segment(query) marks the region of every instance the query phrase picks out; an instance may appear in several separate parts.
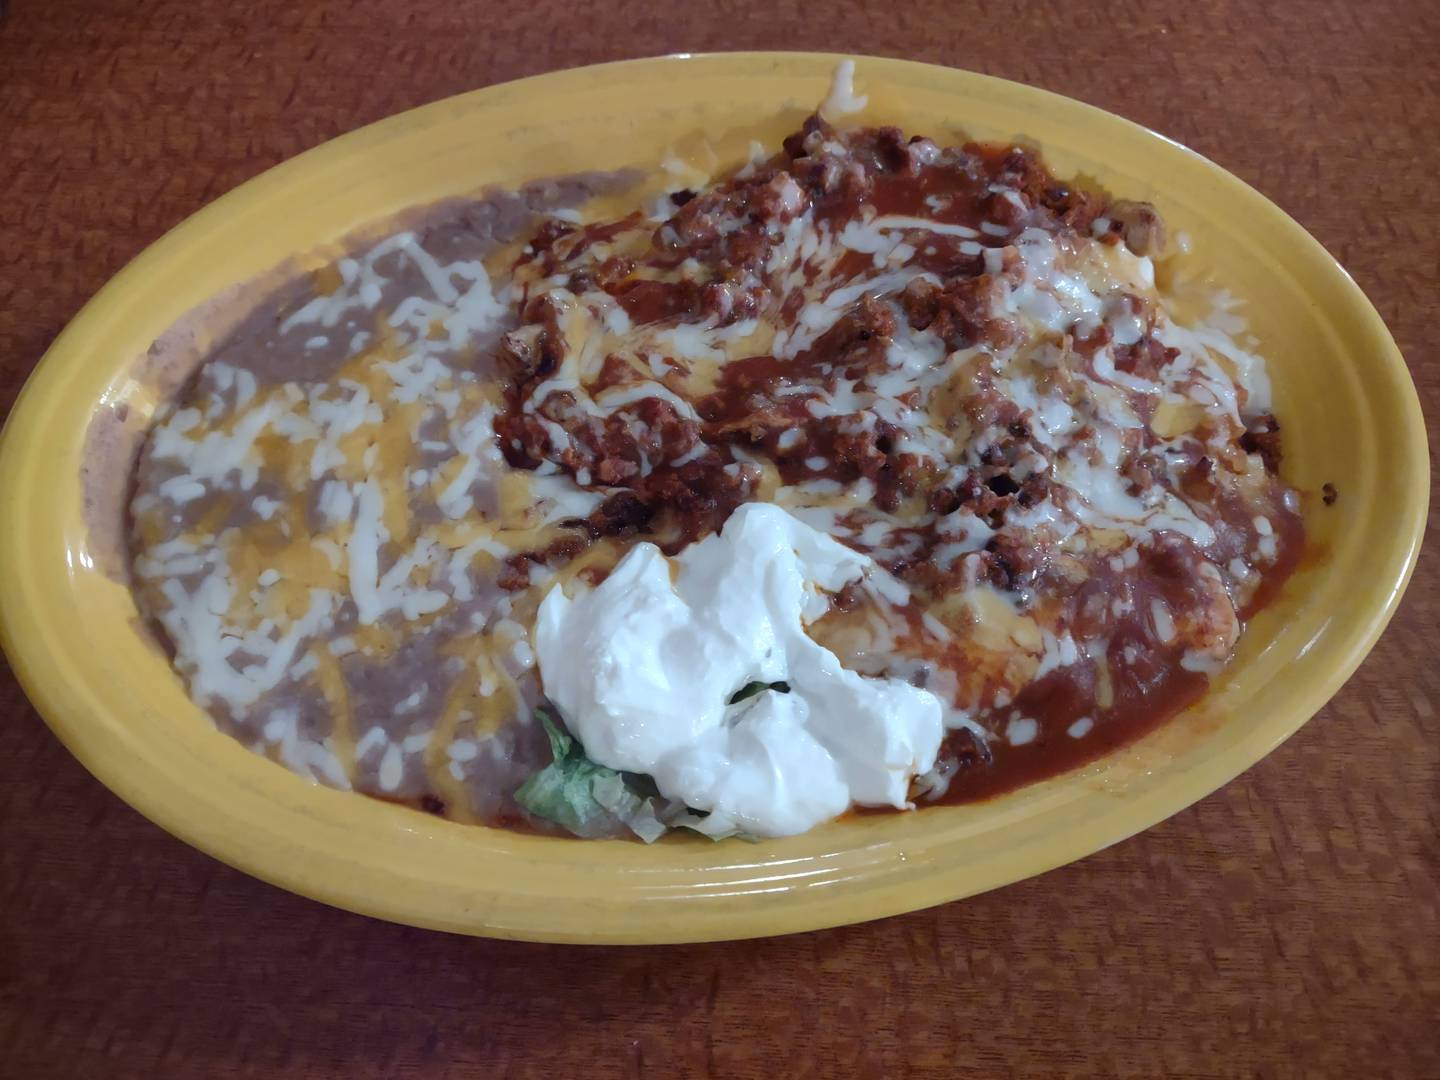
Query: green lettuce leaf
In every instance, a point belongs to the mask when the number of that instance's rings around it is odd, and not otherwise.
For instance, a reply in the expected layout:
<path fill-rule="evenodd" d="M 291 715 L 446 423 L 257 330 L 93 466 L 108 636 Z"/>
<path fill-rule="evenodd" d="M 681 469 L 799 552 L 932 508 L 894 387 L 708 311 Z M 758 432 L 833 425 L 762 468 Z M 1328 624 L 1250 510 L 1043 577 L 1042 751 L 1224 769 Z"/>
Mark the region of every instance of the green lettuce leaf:
<path fill-rule="evenodd" d="M 662 797 L 650 776 L 613 770 L 589 760 L 580 744 L 563 729 L 549 708 L 537 707 L 535 714 L 542 724 L 550 743 L 553 762 L 527 779 L 513 795 L 518 805 L 537 817 L 554 822 L 575 835 L 587 839 L 613 836 L 624 827 L 649 844 L 672 828 L 692 830 L 715 841 L 733 838 L 753 841 L 757 838 L 740 831 L 706 832 L 698 827 L 710 813 Z M 769 689 L 788 694 L 789 686 L 782 682 L 772 683 L 752 682 L 731 698 L 731 705 Z"/>
<path fill-rule="evenodd" d="M 635 789 L 642 784 L 628 780 L 626 775 L 591 761 L 576 741 L 561 728 L 547 708 L 537 708 L 535 714 L 545 728 L 552 752 L 552 763 L 528 778 L 515 793 L 517 803 L 535 816 L 551 821 L 580 837 L 595 838 L 612 835 L 623 825 L 647 843 L 658 839 L 668 828 L 657 815 L 654 798 Z"/>

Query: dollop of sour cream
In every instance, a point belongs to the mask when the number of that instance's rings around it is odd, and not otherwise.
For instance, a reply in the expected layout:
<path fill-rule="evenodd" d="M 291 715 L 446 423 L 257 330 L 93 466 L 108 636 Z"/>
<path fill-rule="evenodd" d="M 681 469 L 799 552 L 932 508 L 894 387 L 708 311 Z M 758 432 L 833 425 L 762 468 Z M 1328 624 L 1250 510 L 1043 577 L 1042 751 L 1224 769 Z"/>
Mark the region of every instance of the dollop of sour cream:
<path fill-rule="evenodd" d="M 739 507 L 721 531 L 668 558 L 649 542 L 633 547 L 600 586 L 571 595 L 553 588 L 540 606 L 534 642 L 544 690 L 591 759 L 608 767 L 651 775 L 662 794 L 709 813 L 698 827 L 717 836 L 737 831 L 763 837 L 798 834 L 842 813 L 853 803 L 907 808 L 909 780 L 933 767 L 942 736 L 942 705 L 934 695 L 898 679 L 864 677 L 843 667 L 836 655 L 809 637 L 804 627 L 827 611 L 832 594 L 878 566 L 772 504 L 754 503 Z M 789 692 L 765 691 L 731 705 L 735 692 L 755 681 L 788 683 Z"/>

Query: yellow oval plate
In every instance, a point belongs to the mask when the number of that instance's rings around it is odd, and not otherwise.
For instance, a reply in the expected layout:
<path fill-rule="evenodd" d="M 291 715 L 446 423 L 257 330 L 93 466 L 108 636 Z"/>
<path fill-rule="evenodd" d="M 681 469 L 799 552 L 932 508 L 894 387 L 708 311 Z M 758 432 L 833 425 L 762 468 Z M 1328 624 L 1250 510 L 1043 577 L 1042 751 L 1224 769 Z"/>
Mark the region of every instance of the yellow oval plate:
<path fill-rule="evenodd" d="M 88 422 L 99 410 L 120 405 L 147 419 L 158 400 L 134 361 L 184 313 L 240 281 L 406 207 L 482 188 L 575 171 L 656 165 L 670 155 L 705 170 L 741 162 L 752 137 L 774 147 L 822 98 L 837 57 L 808 54 L 737 54 L 634 61 L 531 78 L 429 105 L 328 143 L 244 185 L 182 224 L 123 270 L 65 329 L 29 382 L 6 428 L 0 460 L 0 620 L 5 648 L 33 701 L 74 754 L 117 794 L 165 829 L 232 865 L 298 893 L 391 920 L 471 934 L 573 942 L 671 942 L 777 934 L 875 918 L 972 895 L 1085 856 L 1174 814 L 1258 761 L 1317 711 L 1356 667 L 1389 619 L 1414 563 L 1428 499 L 1428 465 L 1418 400 L 1403 361 L 1372 305 L 1316 241 L 1261 195 L 1198 155 L 1124 120 L 1049 93 L 973 74 L 894 60 L 860 59 L 856 82 L 871 98 L 864 122 L 890 122 L 936 138 L 1031 139 L 1060 176 L 1087 174 L 1119 196 L 1152 200 L 1193 242 L 1192 265 L 1239 295 L 1271 366 L 1290 482 L 1316 494 L 1327 481 L 1341 492 L 1333 508 L 1307 498 L 1306 523 L 1318 553 L 1245 634 L 1237 659 L 1198 708 L 1101 764 L 981 805 L 847 819 L 788 840 L 768 842 L 579 842 L 466 826 L 310 784 L 210 728 L 156 648 L 137 629 L 129 591 L 104 574 L 82 513 L 81 462 Z"/>

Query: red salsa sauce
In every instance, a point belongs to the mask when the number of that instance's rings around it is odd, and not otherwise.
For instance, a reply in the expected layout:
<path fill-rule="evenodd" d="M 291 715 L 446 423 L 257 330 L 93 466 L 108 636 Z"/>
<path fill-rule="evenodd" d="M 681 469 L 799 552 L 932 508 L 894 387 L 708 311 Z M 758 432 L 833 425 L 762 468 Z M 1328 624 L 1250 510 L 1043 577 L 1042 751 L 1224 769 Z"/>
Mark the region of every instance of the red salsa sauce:
<path fill-rule="evenodd" d="M 1280 481 L 1279 422 L 1263 413 L 1226 438 L 1162 439 L 1149 429 L 1159 398 L 1143 389 L 1125 392 L 1141 427 L 1126 445 L 1125 482 L 1137 498 L 1156 487 L 1208 510 L 1215 537 L 1208 545 L 1163 529 L 1135 544 L 1128 564 L 1107 553 L 1078 559 L 1005 523 L 1062 496 L 1036 414 L 980 381 L 957 399 L 954 429 L 989 433 L 977 461 L 911 452 L 906 430 L 877 415 L 864 424 L 814 408 L 842 386 L 885 374 L 889 346 L 905 334 L 932 333 L 949 349 L 1006 354 L 1024 333 L 999 300 L 1020 280 L 1019 238 L 1039 232 L 1065 244 L 1091 243 L 1148 258 L 1164 249 L 1163 224 L 1151 206 L 1118 200 L 1054 178 L 1033 151 L 1012 145 L 973 144 L 947 149 L 887 127 L 838 134 L 813 117 L 776 158 L 701 192 L 676 192 L 673 215 L 619 255 L 590 256 L 596 245 L 617 240 L 638 218 L 582 227 L 554 224 L 521 261 L 546 279 L 567 278 L 572 294 L 595 288 L 615 299 L 633 324 L 723 327 L 756 317 L 792 327 L 802 315 L 803 288 L 773 272 L 796 199 L 829 234 L 885 216 L 957 227 L 912 235 L 915 281 L 888 294 L 862 295 L 798 353 L 730 356 L 688 417 L 654 397 L 636 408 L 639 424 L 600 422 L 562 401 L 543 421 L 566 428 L 573 449 L 554 455 L 527 394 L 554 371 L 563 352 L 557 322 L 544 297 L 528 299 L 525 314 L 540 333 L 502 356 L 512 408 L 498 427 L 511 465 L 534 468 L 546 461 L 614 493 L 582 526 L 584 537 L 654 538 L 670 552 L 717 529 L 736 505 L 759 496 L 757 459 L 773 464 L 782 485 L 869 483 L 871 510 L 914 517 L 897 548 L 868 552 L 916 593 L 916 609 L 984 584 L 1041 613 L 1044 626 L 1091 644 L 1081 655 L 1012 691 L 975 674 L 976 654 L 967 638 L 948 645 L 927 640 L 917 610 L 910 643 L 933 670 L 945 669 L 991 737 L 960 727 L 946 737 L 938 770 L 949 783 L 916 793 L 923 802 L 981 800 L 1081 766 L 1133 741 L 1200 699 L 1242 621 L 1271 601 L 1295 568 L 1305 543 L 1298 503 Z M 1161 340 L 1154 302 L 1139 294 L 1118 297 L 1120 313 L 1139 319 L 1138 337 L 1122 342 L 1114 320 L 1073 330 L 1062 343 L 1078 375 L 1103 382 L 1102 357 L 1120 388 L 1166 377 L 1180 351 Z M 952 565 L 938 520 L 961 511 L 985 523 L 993 537 Z M 842 252 L 824 272 L 832 288 L 873 271 L 869 251 Z M 597 382 L 608 386 L 627 369 L 617 358 Z M 918 392 L 895 399 L 906 410 L 925 406 Z M 1271 550 L 1262 567 L 1251 558 L 1257 547 Z"/>

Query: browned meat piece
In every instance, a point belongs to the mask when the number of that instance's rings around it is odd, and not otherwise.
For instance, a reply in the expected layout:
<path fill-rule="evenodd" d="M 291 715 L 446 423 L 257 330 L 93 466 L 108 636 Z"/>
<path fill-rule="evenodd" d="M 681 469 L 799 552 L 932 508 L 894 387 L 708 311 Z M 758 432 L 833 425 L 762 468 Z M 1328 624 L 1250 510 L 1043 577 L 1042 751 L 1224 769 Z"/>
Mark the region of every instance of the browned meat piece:
<path fill-rule="evenodd" d="M 710 320 L 716 325 L 727 325 L 756 316 L 765 304 L 769 296 L 768 288 L 753 278 L 748 284 L 733 282 L 712 282 L 702 286 L 700 291 L 699 316 Z M 757 237 L 755 243 L 762 242 Z"/>
<path fill-rule="evenodd" d="M 1219 573 L 1192 542 L 1182 537 L 1163 536 L 1140 550 L 1140 559 L 1146 572 L 1141 580 L 1158 585 L 1173 624 L 1175 642 L 1183 648 L 1192 649 L 1220 659 L 1228 656 L 1239 635 L 1240 627 L 1237 614 Z"/>
<path fill-rule="evenodd" d="M 1137 256 L 1158 256 L 1164 253 L 1166 245 L 1166 231 L 1163 221 L 1155 207 L 1151 203 L 1125 200 L 1117 200 L 1109 205 L 1105 212 L 1107 216 L 1120 225 L 1122 235 L 1126 244 Z"/>
<path fill-rule="evenodd" d="M 685 280 L 665 282 L 646 279 L 622 281 L 610 289 L 633 322 L 639 325 L 679 318 L 689 318 L 699 313 L 701 303 L 701 290 L 695 283 Z"/>
<path fill-rule="evenodd" d="M 1104 199 L 1083 190 L 1063 185 L 1056 185 L 1046 189 L 1041 199 L 1041 205 L 1052 212 L 1060 222 L 1079 233 L 1088 233 L 1094 221 L 1106 211 L 1107 205 Z"/>
<path fill-rule="evenodd" d="M 1251 421 L 1245 434 L 1239 440 L 1240 447 L 1246 452 L 1259 455 L 1267 472 L 1273 475 L 1278 475 L 1282 461 L 1280 426 L 1277 418 L 1272 414 L 1265 414 Z"/>
<path fill-rule="evenodd" d="M 851 133 L 843 139 L 836 137 L 832 129 L 817 117 L 811 116 L 801 133 L 785 139 L 785 148 L 792 161 L 789 172 L 816 202 L 817 210 L 857 207 L 873 189 L 875 174 L 887 171 L 884 162 L 887 156 L 898 163 L 900 159 L 888 148 L 889 140 L 875 140 L 872 132 Z M 851 152 L 846 142 L 858 142 L 857 151 Z M 826 142 L 834 142 L 840 149 L 826 149 Z M 900 155 L 909 158 L 901 143 Z"/>
<path fill-rule="evenodd" d="M 899 295 L 898 300 L 910 324 L 914 329 L 924 331 L 934 322 L 939 313 L 940 286 L 926 280 L 918 278 L 908 283 Z"/>
<path fill-rule="evenodd" d="M 1017 448 L 1012 441 L 1016 439 L 1029 440 L 1028 426 L 1021 435 L 1016 435 L 1014 426 L 1022 422 L 1025 414 L 1013 400 L 988 386 L 984 386 L 961 401 L 961 409 L 977 430 L 995 427 L 1006 428 L 1008 438 L 1004 437 L 996 444 L 1003 452 L 1001 459 L 1010 464 L 1018 459 Z"/>
<path fill-rule="evenodd" d="M 522 467 L 550 459 L 575 475 L 589 471 L 593 481 L 610 486 L 626 485 L 632 478 L 685 455 L 698 443 L 700 424 L 679 415 L 671 404 L 654 397 L 644 398 L 601 419 L 576 410 L 570 392 L 553 393 L 536 413 L 510 412 L 495 422 L 502 449 L 511 462 Z M 569 436 L 565 446 L 557 448 L 552 430 L 557 425 Z"/>
<path fill-rule="evenodd" d="M 763 254 L 769 244 L 744 246 L 747 240 L 767 236 L 769 225 L 780 225 L 803 213 L 808 204 L 808 197 L 793 177 L 785 173 L 772 173 L 733 182 L 689 200 L 655 232 L 655 246 L 661 250 L 676 249 L 702 260 L 715 259 L 730 267 L 754 267 L 763 264 Z"/>
<path fill-rule="evenodd" d="M 995 313 L 1001 297 L 1000 282 L 990 274 L 950 281 L 932 297 L 912 298 L 907 309 L 914 308 L 923 320 L 929 312 L 929 304 L 933 302 L 933 314 L 925 325 L 941 337 L 949 348 L 956 349 L 979 345 L 1000 349 L 1014 343 L 1019 332 L 1013 321 Z"/>
<path fill-rule="evenodd" d="M 855 161 L 869 172 L 888 172 L 914 175 L 917 164 L 910 153 L 906 137 L 898 127 L 886 126 L 848 134 L 845 140 Z"/>
<path fill-rule="evenodd" d="M 1167 347 L 1153 337 L 1147 337 L 1131 345 L 1116 345 L 1113 351 L 1115 369 L 1152 381 L 1157 381 L 1163 368 L 1179 356 L 1179 349 Z"/>
<path fill-rule="evenodd" d="M 810 115 L 803 123 L 801 131 L 786 137 L 783 142 L 783 150 L 790 159 L 794 160 L 809 156 L 816 151 L 824 140 L 833 134 L 833 128 L 816 113 Z"/>
<path fill-rule="evenodd" d="M 576 226 L 554 217 L 548 217 L 542 223 L 528 243 L 535 253 L 547 252 L 554 248 L 561 239 L 575 235 L 578 231 Z"/>
<path fill-rule="evenodd" d="M 1001 192 L 991 193 L 984 203 L 985 219 L 1018 231 L 1022 227 L 1030 209 L 1024 202 L 1023 198 L 1019 201 Z"/>
<path fill-rule="evenodd" d="M 1188 498 L 1203 502 L 1208 502 L 1214 499 L 1217 489 L 1214 478 L 1215 474 L 1215 464 L 1212 458 L 1202 455 L 1184 471 L 1180 479 L 1180 490 Z"/>
<path fill-rule="evenodd" d="M 874 480 L 888 463 L 886 451 L 881 448 L 880 441 L 882 437 L 876 429 L 857 432 L 836 432 L 831 437 L 831 457 L 841 473 L 849 478 L 864 476 Z M 835 422 L 831 421 L 826 427 L 832 427 Z"/>
<path fill-rule="evenodd" d="M 896 316 L 888 305 L 870 296 L 864 296 L 818 339 L 807 353 L 803 362 L 810 365 L 827 362 L 847 372 L 848 377 L 858 377 L 865 368 L 883 369 L 886 364 L 886 351 L 896 330 Z"/>
<path fill-rule="evenodd" d="M 631 491 L 624 491 L 611 496 L 591 515 L 588 522 L 594 532 L 603 536 L 616 535 L 642 529 L 649 524 L 655 513 L 654 507 L 648 504 Z"/>
<path fill-rule="evenodd" d="M 596 267 L 591 275 L 595 287 L 608 291 L 616 287 L 635 271 L 635 261 L 631 258 L 611 257 Z M 578 291 L 572 279 L 571 291 Z"/>

